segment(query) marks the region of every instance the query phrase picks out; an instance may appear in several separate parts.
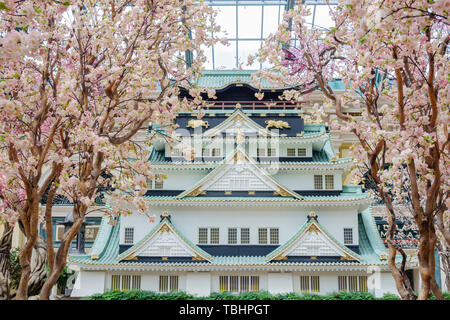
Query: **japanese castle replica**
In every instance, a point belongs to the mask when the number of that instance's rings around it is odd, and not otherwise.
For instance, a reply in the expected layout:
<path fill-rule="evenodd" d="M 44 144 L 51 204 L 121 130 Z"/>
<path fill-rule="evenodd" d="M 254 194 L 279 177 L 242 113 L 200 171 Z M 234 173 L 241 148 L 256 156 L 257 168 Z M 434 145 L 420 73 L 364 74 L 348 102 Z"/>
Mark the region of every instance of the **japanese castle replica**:
<path fill-rule="evenodd" d="M 108 223 L 109 218 L 103 218 L 96 240 L 88 255 L 71 255 L 68 265 L 80 270 L 71 296 L 85 296 L 110 290 L 142 290 L 160 292 L 185 291 L 202 297 L 214 292 L 231 292 L 268 291 L 273 294 L 290 292 L 323 294 L 342 291 L 358 291 L 371 292 L 378 296 L 388 292 L 396 293 L 395 285 L 387 266 L 387 250 L 382 242 L 370 209 L 371 195 L 359 186 L 342 184 L 343 176 L 353 164 L 352 158 L 338 158 L 333 149 L 327 127 L 323 124 L 305 124 L 301 110 L 278 99 L 283 91 L 266 85 L 262 102 L 255 98 L 256 89 L 251 85 L 249 72 L 227 71 L 221 73 L 207 72 L 198 84 L 215 88 L 217 99 L 200 120 L 195 113 L 179 114 L 176 119 L 180 140 L 191 145 L 195 152 L 192 160 L 187 160 L 179 149 L 171 148 L 164 138 L 164 129 L 155 124 L 149 128 L 149 134 L 159 134 L 152 146 L 151 160 L 155 174 L 163 175 L 165 179 L 149 181 L 149 190 L 145 196 L 156 219 L 152 223 L 146 215 L 135 214 L 118 217 L 114 226 Z"/>

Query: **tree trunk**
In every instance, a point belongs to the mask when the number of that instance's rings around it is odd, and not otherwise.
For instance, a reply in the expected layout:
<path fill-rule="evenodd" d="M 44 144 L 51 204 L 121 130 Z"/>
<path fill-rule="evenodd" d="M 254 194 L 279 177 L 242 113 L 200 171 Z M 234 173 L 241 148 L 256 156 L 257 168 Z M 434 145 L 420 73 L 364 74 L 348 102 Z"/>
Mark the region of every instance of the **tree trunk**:
<path fill-rule="evenodd" d="M 38 240 L 37 240 L 33 249 L 32 255 L 31 266 L 31 273 L 28 284 L 28 296 L 38 295 L 45 281 L 47 274 L 47 255 L 46 244 L 43 238 L 39 236 Z"/>
<path fill-rule="evenodd" d="M 54 262 L 53 270 L 47 278 L 42 288 L 39 298 L 39 300 L 48 300 L 50 297 L 51 290 L 56 283 L 60 276 L 63 270 L 67 263 L 67 256 L 70 245 L 73 239 L 80 229 L 83 222 L 83 218 L 77 218 L 74 222 L 70 229 L 64 234 L 59 247 L 56 254 Z"/>
<path fill-rule="evenodd" d="M 450 249 L 446 241 L 437 241 L 437 246 L 439 254 L 441 261 L 441 270 L 443 271 L 445 278 L 445 287 L 447 291 L 450 291 Z"/>
<path fill-rule="evenodd" d="M 12 244 L 12 240 L 13 232 L 14 228 L 9 225 L 9 223 L 5 223 L 2 237 L 0 239 L 0 300 L 9 300 L 10 298 L 10 265 L 10 253 Z"/>

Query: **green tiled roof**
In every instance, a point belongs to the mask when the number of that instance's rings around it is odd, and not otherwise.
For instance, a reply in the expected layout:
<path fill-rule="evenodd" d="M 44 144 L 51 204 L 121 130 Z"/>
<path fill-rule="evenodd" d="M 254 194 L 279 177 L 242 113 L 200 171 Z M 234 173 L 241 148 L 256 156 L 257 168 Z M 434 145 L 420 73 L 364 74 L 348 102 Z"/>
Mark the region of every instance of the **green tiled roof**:
<path fill-rule="evenodd" d="M 381 240 L 381 238 L 377 229 L 376 224 L 371 212 L 371 207 L 365 210 L 358 214 L 359 247 L 361 257 L 362 257 L 365 263 L 370 264 L 387 264 L 387 260 L 380 260 L 380 254 L 387 254 L 386 248 L 384 246 Z"/>
<path fill-rule="evenodd" d="M 312 217 L 309 221 L 307 220 L 302 226 L 299 230 L 299 231 L 294 234 L 294 236 L 289 239 L 286 243 L 276 249 L 272 252 L 267 255 L 271 259 L 275 258 L 280 252 L 286 248 L 302 234 L 304 230 L 312 224 L 316 223 L 318 228 L 330 239 L 343 250 L 343 251 L 352 256 L 359 259 L 359 255 L 353 252 L 349 249 L 347 248 L 338 241 L 330 234 L 327 231 L 319 222 L 317 217 L 313 218 Z"/>
<path fill-rule="evenodd" d="M 146 196 L 142 197 L 146 200 L 155 201 L 164 201 L 168 200 L 179 201 L 228 201 L 260 201 L 273 202 L 271 201 L 280 202 L 287 202 L 316 201 L 337 201 L 341 200 L 350 201 L 362 200 L 368 197 L 368 193 L 356 194 L 345 193 L 341 193 L 341 195 L 335 196 L 302 196 L 304 200 L 299 200 L 292 197 L 280 197 L 276 196 L 272 197 L 260 197 L 254 196 L 236 197 L 232 196 L 214 197 L 185 197 L 178 199 L 174 196 L 160 196 L 158 195 Z"/>
<path fill-rule="evenodd" d="M 334 151 L 330 157 L 330 153 L 325 148 L 321 151 L 313 151 L 312 161 L 280 161 L 279 164 L 301 164 L 308 165 L 306 164 L 327 163 L 334 163 L 329 160 L 334 155 Z M 166 159 L 164 150 L 156 150 L 152 145 L 151 153 L 149 159 L 150 163 L 161 164 L 168 164 L 173 162 L 173 161 Z M 353 160 L 350 158 L 340 158 L 336 163 L 343 163 L 348 162 Z M 213 162 L 211 161 L 201 162 L 204 163 L 215 163 L 219 164 L 222 160 Z M 174 161 L 174 163 L 182 163 L 179 161 Z M 186 162 L 187 165 L 192 162 Z M 264 162 L 258 162 L 261 163 L 266 163 Z"/>
<path fill-rule="evenodd" d="M 166 223 L 170 226 L 181 239 L 186 242 L 186 244 L 202 255 L 204 257 L 208 259 L 212 259 L 211 258 L 210 254 L 209 254 L 202 249 L 200 248 L 183 235 L 171 222 L 168 218 L 163 218 L 160 223 L 155 226 L 147 235 L 134 245 L 127 250 L 120 254 L 120 255 L 117 260 L 121 260 L 127 257 L 130 253 L 134 251 L 145 242 L 150 238 L 151 238 L 156 231 L 161 228 L 162 225 Z"/>
<path fill-rule="evenodd" d="M 234 83 L 246 83 L 251 85 L 257 88 L 256 84 L 251 81 L 251 75 L 257 72 L 257 70 L 202 70 L 202 75 L 197 79 L 196 84 L 200 87 L 204 87 L 218 89 L 223 88 L 229 84 Z M 341 80 L 337 79 L 329 82 L 328 85 L 334 90 L 344 90 L 345 86 Z M 262 78 L 261 83 L 262 89 L 276 89 L 280 87 L 272 84 L 268 81 Z"/>
<path fill-rule="evenodd" d="M 200 87 L 212 88 L 217 89 L 222 88 L 232 83 L 247 83 L 255 87 L 257 86 L 251 80 L 251 75 L 258 71 L 254 70 L 204 70 L 201 77 L 197 80 L 196 84 Z M 261 85 L 263 89 L 273 89 L 277 87 L 265 80 L 261 80 Z"/>

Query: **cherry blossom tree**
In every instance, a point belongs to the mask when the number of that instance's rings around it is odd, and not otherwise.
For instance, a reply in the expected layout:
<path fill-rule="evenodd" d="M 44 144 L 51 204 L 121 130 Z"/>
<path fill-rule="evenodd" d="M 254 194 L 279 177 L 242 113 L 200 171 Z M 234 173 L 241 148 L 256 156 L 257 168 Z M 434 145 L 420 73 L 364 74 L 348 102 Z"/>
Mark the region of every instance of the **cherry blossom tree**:
<path fill-rule="evenodd" d="M 26 287 L 30 276 L 31 251 L 39 235 L 39 225 L 43 220 L 46 232 L 49 273 L 40 295 L 40 299 L 48 299 L 52 288 L 64 268 L 70 243 L 78 232 L 86 215 L 96 208 L 100 194 L 111 198 L 111 206 L 104 210 L 111 218 L 111 224 L 119 214 L 129 214 L 134 210 L 148 214 L 148 208 L 141 196 L 147 191 L 146 178 L 153 178 L 151 165 L 148 161 L 150 141 L 138 141 L 137 137 L 152 123 L 163 125 L 169 132 L 174 129 L 173 120 L 177 112 L 200 108 L 203 102 L 193 80 L 199 73 L 205 58 L 200 47 L 210 45 L 218 41 L 210 35 L 219 30 L 214 21 L 214 12 L 205 4 L 192 0 L 133 0 L 89 1 L 85 0 L 57 1 L 10 1 L 0 2 L 0 59 L 1 63 L 0 98 L 2 109 L 0 116 L 0 171 L 4 176 L 1 182 L 1 217 L 12 224 L 18 220 L 22 223 L 27 240 L 19 255 L 22 273 L 16 299 L 27 299 Z M 56 196 L 67 198 L 73 205 L 73 226 L 65 232 L 56 253 L 52 241 L 52 207 Z M 195 99 L 191 101 L 178 99 L 180 87 L 186 88 Z"/>
<path fill-rule="evenodd" d="M 400 0 L 376 0 L 372 1 L 342 0 L 336 8 L 329 8 L 335 26 L 328 30 L 313 28 L 306 23 L 306 17 L 310 14 L 305 6 L 301 5 L 287 13 L 277 33 L 268 39 L 256 57 L 261 61 L 269 61 L 275 67 L 260 72 L 258 76 L 274 82 L 298 86 L 301 90 L 291 90 L 283 94 L 285 99 L 308 100 L 308 96 L 302 93 L 309 88 L 318 88 L 325 97 L 324 108 L 333 109 L 337 117 L 329 123 L 332 127 L 354 133 L 360 142 L 353 150 L 359 163 L 352 171 L 357 182 L 367 178 L 385 205 L 389 224 L 387 236 L 389 254 L 388 263 L 399 293 L 403 299 L 427 299 L 432 293 L 442 300 L 442 293 L 435 280 L 435 249 L 439 240 L 447 252 L 450 248 L 449 189 L 449 144 L 448 119 L 450 66 L 448 45 L 450 40 L 449 13 L 450 1 Z M 415 293 L 405 271 L 407 256 L 403 249 L 393 240 L 399 215 L 397 204 L 407 205 L 419 234 L 418 254 L 417 255 L 421 284 L 418 297 Z M 330 81 L 340 78 L 346 87 L 344 93 L 333 91 Z M 362 114 L 359 118 L 346 112 L 345 108 L 352 105 L 362 108 Z M 293 47 L 293 38 L 297 36 L 297 45 Z M 395 261 L 398 255 L 402 258 L 400 263 Z"/>

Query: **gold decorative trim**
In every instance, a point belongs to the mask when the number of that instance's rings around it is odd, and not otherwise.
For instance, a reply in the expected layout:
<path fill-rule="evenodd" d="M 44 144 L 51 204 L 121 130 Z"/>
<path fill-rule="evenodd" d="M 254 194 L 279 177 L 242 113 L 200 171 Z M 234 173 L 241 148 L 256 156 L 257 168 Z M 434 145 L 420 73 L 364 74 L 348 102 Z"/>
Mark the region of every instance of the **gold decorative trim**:
<path fill-rule="evenodd" d="M 232 195 L 232 191 L 225 191 L 224 194 L 227 195 Z"/>
<path fill-rule="evenodd" d="M 168 261 L 168 257 L 162 257 L 162 261 Z"/>
<path fill-rule="evenodd" d="M 280 117 L 284 117 L 285 115 L 285 113 L 280 113 L 279 115 Z"/>
<path fill-rule="evenodd" d="M 160 228 L 159 233 L 163 233 L 166 232 L 170 233 L 172 232 L 170 228 L 166 223 L 165 225 L 164 225 Z"/>
<path fill-rule="evenodd" d="M 287 260 L 287 257 L 283 255 L 281 255 L 277 257 L 272 260 Z"/>
<path fill-rule="evenodd" d="M 268 115 L 265 113 L 260 113 L 260 117 L 265 117 Z"/>
<path fill-rule="evenodd" d="M 134 260 L 138 260 L 138 258 L 139 257 L 135 256 L 135 254 L 133 254 L 129 256 L 122 260 L 128 260 L 126 261 Z"/>
<path fill-rule="evenodd" d="M 97 254 L 92 254 L 91 257 L 92 260 L 98 260 L 99 259 L 99 255 Z"/>
<path fill-rule="evenodd" d="M 379 256 L 380 260 L 387 260 L 387 258 L 386 254 L 380 254 Z"/>
<path fill-rule="evenodd" d="M 278 129 L 282 129 L 287 128 L 287 129 L 291 128 L 288 122 L 280 120 L 266 120 L 265 122 L 266 126 L 266 130 L 267 130 L 272 127 L 274 127 Z"/>
<path fill-rule="evenodd" d="M 255 191 L 248 191 L 248 195 L 255 195 Z"/>
<path fill-rule="evenodd" d="M 310 256 L 310 259 L 313 260 L 317 260 L 317 257 L 315 256 Z"/>
<path fill-rule="evenodd" d="M 302 137 L 304 135 L 304 131 L 300 132 L 302 133 L 297 133 L 296 136 L 298 137 Z"/>
<path fill-rule="evenodd" d="M 194 129 L 198 127 L 203 127 L 203 125 L 206 129 L 209 128 L 209 124 L 208 121 L 201 120 L 197 119 L 192 119 L 190 120 L 189 120 L 187 125 L 186 128 L 192 128 Z"/>
<path fill-rule="evenodd" d="M 337 162 L 338 161 L 338 157 L 336 156 L 332 156 L 334 157 L 331 157 L 330 161 L 333 162 Z"/>
<path fill-rule="evenodd" d="M 192 257 L 192 260 L 195 261 L 204 261 L 205 259 L 197 255 L 196 255 Z"/>

